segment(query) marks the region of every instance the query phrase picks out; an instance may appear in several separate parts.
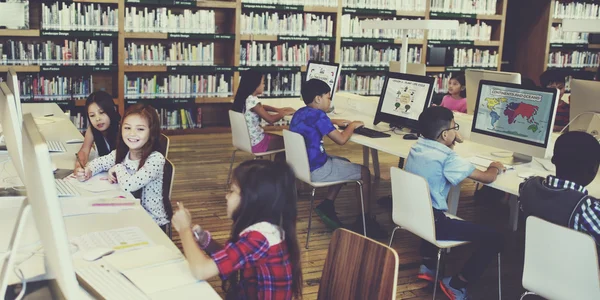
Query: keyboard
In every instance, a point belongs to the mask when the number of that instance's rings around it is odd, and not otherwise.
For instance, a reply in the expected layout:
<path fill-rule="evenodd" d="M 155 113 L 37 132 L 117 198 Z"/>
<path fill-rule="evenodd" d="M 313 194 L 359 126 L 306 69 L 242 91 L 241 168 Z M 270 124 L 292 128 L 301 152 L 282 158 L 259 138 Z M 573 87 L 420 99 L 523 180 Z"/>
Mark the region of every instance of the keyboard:
<path fill-rule="evenodd" d="M 359 127 L 354 130 L 354 133 L 372 138 L 384 138 L 389 137 L 392 135 L 382 132 L 378 131 L 364 127 Z M 343 126 L 339 126 L 338 125 L 339 129 L 343 130 L 347 127 Z"/>
<path fill-rule="evenodd" d="M 474 157 L 469 158 L 469 160 L 472 164 L 484 167 L 489 167 L 489 165 L 494 161 L 487 158 L 478 156 L 474 156 Z M 504 167 L 505 166 L 507 170 L 512 170 L 515 168 L 511 165 L 506 165 L 505 163 Z"/>
<path fill-rule="evenodd" d="M 94 264 L 85 267 L 77 268 L 76 272 L 82 285 L 92 294 L 97 294 L 103 298 L 108 300 L 113 299 L 150 299 L 130 281 L 123 275 L 119 272 L 107 266 L 99 264 Z"/>
<path fill-rule="evenodd" d="M 57 190 L 57 195 L 60 197 L 68 197 L 79 196 L 80 194 L 71 182 L 66 180 L 60 179 L 55 179 L 56 186 Z"/>
<path fill-rule="evenodd" d="M 50 152 L 67 152 L 65 144 L 59 141 L 46 141 L 49 151 Z"/>

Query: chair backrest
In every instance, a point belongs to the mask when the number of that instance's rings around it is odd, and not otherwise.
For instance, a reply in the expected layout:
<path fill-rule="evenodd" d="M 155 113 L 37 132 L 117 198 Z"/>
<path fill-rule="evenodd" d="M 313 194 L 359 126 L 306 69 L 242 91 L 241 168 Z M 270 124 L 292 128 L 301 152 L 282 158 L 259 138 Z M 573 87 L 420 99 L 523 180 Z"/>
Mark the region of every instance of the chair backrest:
<path fill-rule="evenodd" d="M 436 243 L 436 236 L 432 204 L 430 193 L 427 181 L 420 176 L 416 175 L 392 166 L 390 172 L 391 176 L 392 196 L 393 200 L 392 217 L 394 223 L 435 245 Z"/>
<path fill-rule="evenodd" d="M 175 172 L 175 168 L 171 161 L 166 158 L 165 159 L 164 171 L 163 178 L 163 202 L 169 221 L 173 215 L 173 211 L 171 201 L 171 196 L 174 179 Z"/>
<path fill-rule="evenodd" d="M 297 133 L 287 130 L 283 130 L 284 142 L 286 158 L 287 163 L 290 165 L 295 174 L 297 179 L 307 183 L 311 183 L 310 168 L 306 146 L 305 141 L 303 136 Z"/>
<path fill-rule="evenodd" d="M 161 135 L 159 139 L 160 147 L 159 152 L 166 158 L 168 157 L 168 153 L 170 144 L 170 140 L 166 135 L 161 133 Z"/>
<path fill-rule="evenodd" d="M 600 281 L 598 267 L 598 258 L 596 244 L 589 235 L 551 223 L 531 215 L 526 221 L 525 254 L 522 283 L 524 288 L 541 296 L 550 299 L 600 299 Z"/>
<path fill-rule="evenodd" d="M 345 229 L 337 229 L 332 236 L 324 266 L 319 286 L 318 299 L 325 299 L 329 300 L 342 299 L 396 299 L 396 294 L 399 258 L 395 250 L 381 243 Z"/>
<path fill-rule="evenodd" d="M 236 112 L 230 109 L 229 115 L 232 133 L 232 142 L 233 146 L 240 150 L 245 152 L 252 153 L 251 141 L 246 121 L 243 113 Z"/>

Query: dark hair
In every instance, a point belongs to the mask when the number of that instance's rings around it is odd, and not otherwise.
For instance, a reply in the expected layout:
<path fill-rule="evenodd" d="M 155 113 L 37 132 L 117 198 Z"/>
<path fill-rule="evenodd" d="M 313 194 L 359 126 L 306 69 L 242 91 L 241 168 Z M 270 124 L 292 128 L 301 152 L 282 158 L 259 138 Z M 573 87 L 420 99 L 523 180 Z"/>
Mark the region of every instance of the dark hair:
<path fill-rule="evenodd" d="M 525 77 L 522 77 L 521 80 L 521 85 L 525 88 L 533 88 L 537 87 L 533 79 Z"/>
<path fill-rule="evenodd" d="M 546 70 L 545 72 L 540 75 L 540 83 L 542 87 L 546 87 L 551 84 L 555 83 L 556 84 L 563 84 L 563 86 L 566 82 L 565 77 L 566 77 L 564 73 L 559 70 Z"/>
<path fill-rule="evenodd" d="M 149 138 L 145 145 L 142 148 L 142 156 L 139 164 L 138 169 L 142 167 L 152 152 L 161 150 L 160 141 L 160 125 L 158 113 L 153 107 L 146 104 L 135 104 L 127 109 L 123 117 L 121 128 L 123 128 L 123 124 L 127 117 L 131 115 L 138 115 L 147 120 L 149 129 Z M 128 147 L 124 142 L 122 134 L 122 130 L 119 130 L 115 163 L 122 163 L 130 149 Z"/>
<path fill-rule="evenodd" d="M 460 91 L 460 95 L 462 98 L 466 98 L 467 94 L 466 93 L 466 80 L 464 74 L 460 73 L 456 74 L 455 74 L 450 77 L 450 80 L 454 79 L 458 81 L 461 86 L 461 87 L 465 88 Z"/>
<path fill-rule="evenodd" d="M 279 226 L 283 231 L 286 246 L 289 256 L 292 272 L 292 293 L 295 298 L 300 298 L 302 294 L 302 275 L 300 257 L 300 251 L 297 238 L 296 226 L 297 218 L 297 198 L 294 172 L 285 162 L 274 162 L 266 160 L 251 160 L 243 163 L 236 168 L 233 174 L 233 182 L 240 188 L 241 198 L 238 208 L 232 214 L 233 223 L 231 231 L 230 242 L 236 242 L 241 232 L 252 225 L 261 222 L 267 222 Z M 234 299 L 238 292 L 238 277 L 240 270 L 229 277 L 228 281 L 223 281 L 223 286 L 227 293 L 226 299 Z"/>
<path fill-rule="evenodd" d="M 254 92 L 259 86 L 264 75 L 260 72 L 250 69 L 249 70 L 241 72 L 241 79 L 238 86 L 232 107 L 232 110 L 237 112 L 244 113 L 246 110 L 246 101 L 248 97 L 254 93 Z"/>
<path fill-rule="evenodd" d="M 317 96 L 323 95 L 329 93 L 331 89 L 328 84 L 321 80 L 317 79 L 310 79 L 302 84 L 301 91 L 301 95 L 304 102 L 307 105 L 311 104 Z"/>
<path fill-rule="evenodd" d="M 451 122 L 454 118 L 452 111 L 447 108 L 440 106 L 434 106 L 427 108 L 420 114 L 418 122 L 419 132 L 422 136 L 428 139 L 436 140 L 440 133 L 444 130 L 449 128 Z"/>
<path fill-rule="evenodd" d="M 120 121 L 121 121 L 121 117 L 111 95 L 104 91 L 96 91 L 89 95 L 86 100 L 85 106 L 89 127 L 92 132 L 97 150 L 99 155 L 102 156 L 106 155 L 116 148 L 118 138 Z M 89 116 L 89 106 L 95 102 L 103 112 L 107 114 L 110 120 L 110 126 L 105 130 L 106 134 L 106 139 L 109 147 L 107 147 L 103 133 L 94 127 Z"/>
<path fill-rule="evenodd" d="M 556 167 L 556 171 L 557 177 L 577 183 L 585 187 L 592 182 L 596 176 L 600 163 L 600 143 L 591 135 L 582 131 L 572 131 L 562 134 L 557 140 L 554 147 L 554 153 L 552 158 L 552 162 Z"/>

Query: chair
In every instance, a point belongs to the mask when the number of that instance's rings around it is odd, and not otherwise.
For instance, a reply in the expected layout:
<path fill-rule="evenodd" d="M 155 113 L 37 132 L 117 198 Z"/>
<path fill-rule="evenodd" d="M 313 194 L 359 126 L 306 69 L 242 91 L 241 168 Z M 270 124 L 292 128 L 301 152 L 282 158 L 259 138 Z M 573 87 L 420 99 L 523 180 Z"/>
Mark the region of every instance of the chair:
<path fill-rule="evenodd" d="M 402 228 L 407 230 L 439 248 L 437 258 L 437 262 L 433 298 L 435 299 L 438 284 L 440 265 L 443 252 L 450 248 L 470 243 L 466 241 L 437 241 L 436 236 L 433 211 L 428 184 L 426 180 L 420 176 L 410 173 L 398 168 L 392 167 L 390 171 L 391 176 L 392 196 L 393 200 L 392 215 L 393 222 L 397 225 L 392 232 L 389 245 L 391 246 L 396 230 Z M 499 299 L 501 299 L 501 256 L 499 252 L 498 257 L 498 291 Z M 453 215 L 446 214 L 450 218 L 461 219 Z"/>
<path fill-rule="evenodd" d="M 258 153 L 253 153 L 252 148 L 250 136 L 244 114 L 230 110 L 229 115 L 232 133 L 232 141 L 233 145 L 236 149 L 233 151 L 227 180 L 226 189 L 229 184 L 231 178 L 232 168 L 235 158 L 236 151 L 243 151 L 254 155 L 255 159 L 286 151 L 283 149 L 279 149 Z"/>
<path fill-rule="evenodd" d="M 310 168 L 304 139 L 302 135 L 287 130 L 283 130 L 286 160 L 294 172 L 298 180 L 299 179 L 312 187 L 310 202 L 309 218 L 306 245 L 306 249 L 308 249 L 309 237 L 310 237 L 312 214 L 313 209 L 315 192 L 317 188 L 327 187 L 340 184 L 349 183 L 354 183 L 358 184 L 360 191 L 361 209 L 363 221 L 363 232 L 366 237 L 366 226 L 364 212 L 363 185 L 362 181 L 349 180 L 333 182 L 311 182 Z"/>
<path fill-rule="evenodd" d="M 161 133 L 161 135 L 159 139 L 160 147 L 159 151 L 166 159 L 168 156 L 169 147 L 170 143 L 170 139 L 166 135 Z"/>
<path fill-rule="evenodd" d="M 524 269 L 523 271 L 522 284 L 527 291 L 521 295 L 521 300 L 527 295 L 536 294 L 548 299 L 576 299 L 580 300 L 593 299 L 600 299 L 600 281 L 598 269 L 598 258 L 596 244 L 590 236 L 584 233 L 551 223 L 531 215 L 526 221 Z"/>
<path fill-rule="evenodd" d="M 319 285 L 318 299 L 334 300 L 339 299 L 396 299 L 399 259 L 395 250 L 381 243 L 345 229 L 338 229 L 333 232 Z"/>
<path fill-rule="evenodd" d="M 171 220 L 173 215 L 173 211 L 171 201 L 172 188 L 173 186 L 175 172 L 175 168 L 171 161 L 166 158 L 165 159 L 164 171 L 163 180 L 163 204 L 169 221 Z M 170 221 L 167 225 L 167 235 L 172 239 L 172 227 Z"/>

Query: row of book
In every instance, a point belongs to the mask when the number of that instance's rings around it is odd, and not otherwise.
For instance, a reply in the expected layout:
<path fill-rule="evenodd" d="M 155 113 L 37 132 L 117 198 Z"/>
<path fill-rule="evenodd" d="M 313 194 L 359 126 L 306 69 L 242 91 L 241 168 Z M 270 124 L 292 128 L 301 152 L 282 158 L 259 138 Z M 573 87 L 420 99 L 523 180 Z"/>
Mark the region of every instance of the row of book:
<path fill-rule="evenodd" d="M 240 52 L 240 65 L 245 66 L 302 66 L 307 64 L 309 60 L 324 61 L 330 61 L 333 47 L 329 44 L 309 44 L 305 43 L 297 44 L 284 43 L 276 44 L 255 42 L 243 43 Z"/>
<path fill-rule="evenodd" d="M 161 43 L 150 45 L 139 44 L 131 42 L 126 44 L 125 59 L 125 65 L 187 65 L 191 66 L 208 65 L 214 65 L 214 43 L 201 43 L 171 42 L 165 45 Z"/>
<path fill-rule="evenodd" d="M 551 27 L 549 35 L 550 35 L 550 43 L 588 43 L 589 37 L 589 33 L 579 32 L 564 32 L 562 28 L 562 24 Z"/>
<path fill-rule="evenodd" d="M 75 39 L 73 40 L 65 40 L 61 44 L 53 41 L 37 42 L 30 42 L 9 40 L 0 45 L 0 56 L 3 64 L 14 65 L 52 65 L 56 64 L 89 65 L 111 65 L 113 62 L 113 43 L 100 40 L 81 40 Z"/>
<path fill-rule="evenodd" d="M 450 13 L 473 14 L 479 14 L 492 15 L 496 14 L 497 10 L 497 0 L 431 0 L 431 4 L 430 11 L 433 12 Z"/>
<path fill-rule="evenodd" d="M 342 47 L 341 52 L 341 62 L 343 66 L 375 67 L 380 66 L 384 67 L 389 66 L 389 61 L 397 61 L 400 59 L 401 51 L 401 47 L 391 46 L 379 48 L 376 48 L 371 45 L 360 45 L 362 46 L 348 47 Z M 414 47 L 409 47 L 408 52 L 408 63 L 421 63 L 421 48 L 416 46 Z"/>
<path fill-rule="evenodd" d="M 447 93 L 450 78 L 452 78 L 453 74 L 452 72 L 448 73 L 430 74 L 427 75 L 435 78 L 433 89 L 434 94 L 435 93 Z"/>
<path fill-rule="evenodd" d="M 343 0 L 343 7 L 353 8 L 370 9 L 384 9 L 406 11 L 410 11 L 423 12 L 426 10 L 427 0 Z"/>
<path fill-rule="evenodd" d="M 453 48 L 453 67 L 473 67 L 494 68 L 498 66 L 499 62 L 498 55 L 497 51 L 493 50 L 485 50 L 470 48 Z"/>
<path fill-rule="evenodd" d="M 325 0 L 242 0 L 242 3 L 254 4 L 277 5 L 294 5 L 317 6 L 334 7 L 338 7 L 337 1 Z"/>
<path fill-rule="evenodd" d="M 379 95 L 383 87 L 385 80 L 385 76 L 379 75 L 360 75 L 353 73 L 349 74 L 345 74 L 340 77 L 340 83 L 339 90 L 349 92 L 362 95 Z"/>
<path fill-rule="evenodd" d="M 64 111 L 66 115 L 68 115 L 71 121 L 80 132 L 83 132 L 87 130 L 88 125 L 88 121 L 87 114 L 79 112 L 72 112 L 72 111 L 68 109 Z"/>
<path fill-rule="evenodd" d="M 78 99 L 86 98 L 93 90 L 93 76 L 46 76 L 39 74 L 34 75 L 29 75 L 21 77 L 18 81 L 19 85 L 20 98 L 25 100 L 32 101 L 65 100 Z"/>
<path fill-rule="evenodd" d="M 549 53 L 548 63 L 548 67 L 557 68 L 575 68 L 594 67 L 598 67 L 600 62 L 599 59 L 600 52 L 582 51 L 577 51 L 567 52 L 557 51 Z"/>
<path fill-rule="evenodd" d="M 241 14 L 240 25 L 240 30 L 241 34 L 258 34 L 281 35 L 304 36 L 323 36 L 332 37 L 334 29 L 332 15 L 319 15 L 311 13 L 289 13 L 267 12 L 249 12 Z"/>
<path fill-rule="evenodd" d="M 553 18 L 570 19 L 600 19 L 600 4 L 589 1 L 589 3 L 581 2 L 572 2 L 564 3 L 560 1 L 555 1 L 554 11 Z"/>
<path fill-rule="evenodd" d="M 470 24 L 465 22 L 459 23 L 459 30 L 440 29 L 434 30 L 429 30 L 428 39 L 431 40 L 458 40 L 481 41 L 490 41 L 491 38 L 492 26 L 478 20 L 476 24 Z"/>
<path fill-rule="evenodd" d="M 125 75 L 125 98 L 180 98 L 203 97 L 226 97 L 232 95 L 232 76 L 221 74 L 219 75 L 178 75 L 158 76 L 156 75 L 144 78 L 140 77 L 131 78 Z"/>
<path fill-rule="evenodd" d="M 164 7 L 160 8 L 146 8 L 128 7 L 125 12 L 125 32 L 145 32 L 178 33 L 216 33 L 215 14 L 214 10 L 192 10 L 188 9 L 180 10 L 173 10 Z"/>
<path fill-rule="evenodd" d="M 265 84 L 264 91 L 262 95 L 269 97 L 277 97 L 300 96 L 302 77 L 300 72 L 272 72 L 265 74 L 264 78 Z"/>
<path fill-rule="evenodd" d="M 186 129 L 197 128 L 202 128 L 202 110 L 199 106 L 195 112 L 191 109 L 187 109 L 181 108 L 177 109 L 169 108 L 157 108 L 157 113 L 158 111 L 161 127 L 161 129 L 166 130 Z"/>
<path fill-rule="evenodd" d="M 81 31 L 118 31 L 118 9 L 105 5 L 95 4 L 55 2 L 50 4 L 42 3 L 42 16 L 41 25 L 42 29 L 51 30 L 72 31 L 76 30 Z"/>
<path fill-rule="evenodd" d="M 389 29 L 363 29 L 363 22 L 369 20 L 381 21 L 381 18 L 362 18 L 348 14 L 343 14 L 341 21 L 341 37 L 364 38 L 388 38 L 392 39 L 401 38 L 401 30 Z M 406 31 L 410 39 L 424 39 L 424 30 L 413 29 Z M 397 18 L 395 17 L 390 20 L 404 20 L 407 18 Z"/>

